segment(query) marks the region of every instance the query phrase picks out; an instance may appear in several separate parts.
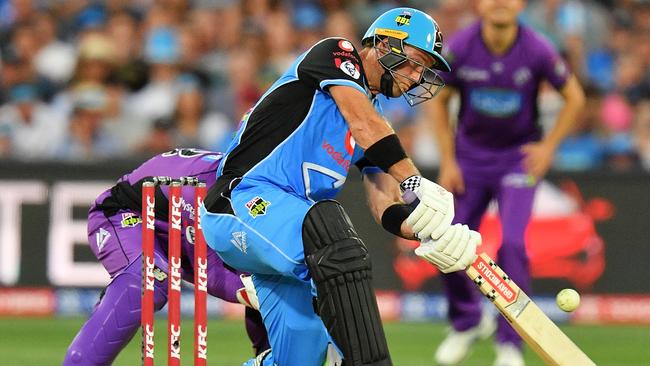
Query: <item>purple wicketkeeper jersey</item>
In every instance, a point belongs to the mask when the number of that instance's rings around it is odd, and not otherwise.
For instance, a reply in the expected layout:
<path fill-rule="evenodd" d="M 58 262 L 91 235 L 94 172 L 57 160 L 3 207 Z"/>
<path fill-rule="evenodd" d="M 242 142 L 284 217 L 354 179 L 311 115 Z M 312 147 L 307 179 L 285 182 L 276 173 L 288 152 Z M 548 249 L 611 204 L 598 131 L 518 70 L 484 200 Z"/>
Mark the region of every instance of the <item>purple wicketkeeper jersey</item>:
<path fill-rule="evenodd" d="M 537 104 L 538 90 L 542 81 L 547 79 L 557 90 L 564 85 L 570 74 L 564 61 L 548 42 L 530 28 L 520 24 L 516 41 L 504 55 L 494 55 L 488 49 L 481 36 L 481 24 L 477 23 L 457 33 L 447 44 L 444 57 L 451 63 L 452 73 L 441 73 L 446 83 L 460 91 L 461 102 L 456 140 L 458 155 L 470 157 L 497 151 L 517 151 L 520 145 L 541 139 L 541 131 L 537 123 L 538 115 Z"/>
<path fill-rule="evenodd" d="M 120 178 L 117 182 L 127 181 L 132 184 L 137 182 L 146 177 L 155 176 L 168 176 L 175 178 L 190 176 L 198 178 L 201 181 L 205 182 L 208 187 L 215 183 L 216 177 L 216 171 L 224 153 L 207 151 L 190 148 L 180 148 L 153 157 L 131 172 Z M 168 197 L 168 187 L 163 185 L 162 189 L 165 197 Z M 188 187 L 187 191 L 191 191 L 192 197 L 185 197 L 185 188 L 183 194 L 185 199 L 191 199 L 193 196 L 193 188 Z"/>
<path fill-rule="evenodd" d="M 155 156 L 141 165 L 131 172 L 121 177 L 118 182 L 127 182 L 136 188 L 129 196 L 141 196 L 140 183 L 143 178 L 155 176 L 168 176 L 174 178 L 190 176 L 195 177 L 204 182 L 209 187 L 214 184 L 216 177 L 216 171 L 223 155 L 222 153 L 188 148 L 180 148 Z M 194 201 L 194 187 L 184 186 L 182 190 L 182 208 L 181 212 L 182 222 L 183 241 L 187 240 L 194 241 L 191 234 L 193 230 L 188 228 L 193 226 L 195 216 Z M 166 215 L 162 214 L 163 218 L 158 217 L 159 213 L 168 211 L 166 205 L 156 202 L 156 230 L 164 236 L 167 232 L 167 222 Z M 112 187 L 96 198 L 95 204 L 91 209 L 101 206 L 115 197 L 115 192 Z M 137 212 L 141 211 L 139 197 L 133 197 L 125 207 Z M 168 199 L 169 186 L 161 186 L 161 192 Z M 139 218 L 132 218 L 125 216 L 123 225 L 129 225 L 128 220 L 139 220 Z M 127 201 L 118 199 L 116 205 Z M 139 207 L 132 207 L 135 203 Z"/>

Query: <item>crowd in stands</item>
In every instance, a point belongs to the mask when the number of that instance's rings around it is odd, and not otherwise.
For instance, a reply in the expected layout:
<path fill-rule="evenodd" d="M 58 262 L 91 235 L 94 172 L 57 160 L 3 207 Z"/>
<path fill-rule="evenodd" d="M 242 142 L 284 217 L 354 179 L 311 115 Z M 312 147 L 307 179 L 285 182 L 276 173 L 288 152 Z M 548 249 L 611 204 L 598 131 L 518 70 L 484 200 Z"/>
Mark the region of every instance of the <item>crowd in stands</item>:
<path fill-rule="evenodd" d="M 0 0 L 0 158 L 27 161 L 47 160 L 83 162 L 117 158 L 142 158 L 177 147 L 195 147 L 224 151 L 241 118 L 273 81 L 287 68 L 296 56 L 320 39 L 329 36 L 344 36 L 356 44 L 372 19 L 389 8 L 404 4 L 428 11 L 438 22 L 446 38 L 475 20 L 473 0 L 374 1 L 370 0 L 121 0 L 90 1 Z M 568 170 L 607 168 L 622 170 L 644 167 L 650 171 L 650 0 L 529 0 L 522 21 L 545 34 L 566 58 L 586 90 L 588 104 L 572 135 L 559 148 L 554 168 Z M 422 121 L 427 117 L 421 108 L 410 109 L 401 99 L 383 100 L 388 118 L 420 165 L 435 166 L 437 162 L 433 139 Z M 549 87 L 539 95 L 540 124 L 548 129 L 561 105 L 561 97 Z"/>

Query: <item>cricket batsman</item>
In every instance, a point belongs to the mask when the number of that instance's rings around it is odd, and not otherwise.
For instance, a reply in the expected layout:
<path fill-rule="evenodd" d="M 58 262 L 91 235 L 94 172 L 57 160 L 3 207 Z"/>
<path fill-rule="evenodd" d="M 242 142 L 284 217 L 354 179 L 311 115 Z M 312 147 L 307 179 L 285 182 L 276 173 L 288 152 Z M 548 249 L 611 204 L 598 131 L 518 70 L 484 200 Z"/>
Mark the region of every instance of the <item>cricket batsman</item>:
<path fill-rule="evenodd" d="M 359 49 L 349 40 L 337 37 L 322 39 L 297 58 L 285 73 L 263 95 L 244 119 L 217 172 L 218 179 L 207 194 L 201 220 L 207 242 L 229 266 L 252 274 L 272 350 L 246 362 L 245 366 L 309 366 L 336 365 L 355 366 L 392 366 L 373 289 L 370 254 L 341 205 L 333 199 L 342 187 L 351 168 L 356 166 L 363 175 L 371 213 L 390 233 L 433 243 L 418 253 L 445 272 L 461 271 L 473 261 L 480 236 L 463 225 L 450 225 L 454 215 L 452 195 L 440 186 L 424 178 L 406 154 L 398 137 L 381 113 L 375 96 L 403 97 L 413 106 L 433 98 L 443 84 L 436 70 L 449 71 L 449 66 L 441 55 L 442 35 L 436 23 L 429 15 L 412 8 L 395 8 L 379 16 L 365 34 Z M 402 191 L 408 196 L 410 205 L 401 199 Z"/>

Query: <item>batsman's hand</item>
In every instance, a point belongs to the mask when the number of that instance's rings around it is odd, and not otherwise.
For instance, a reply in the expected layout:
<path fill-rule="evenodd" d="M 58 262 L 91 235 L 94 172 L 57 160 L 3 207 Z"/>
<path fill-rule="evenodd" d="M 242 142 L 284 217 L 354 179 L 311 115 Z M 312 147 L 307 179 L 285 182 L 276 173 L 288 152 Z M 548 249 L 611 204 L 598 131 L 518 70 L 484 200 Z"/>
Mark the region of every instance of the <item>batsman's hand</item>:
<path fill-rule="evenodd" d="M 481 236 L 478 232 L 471 230 L 465 225 L 455 224 L 448 229 L 440 239 L 423 241 L 419 247 L 415 249 L 415 254 L 436 266 L 442 273 L 448 273 L 463 270 L 473 263 L 476 257 L 476 248 L 481 244 L 482 240 Z"/>
<path fill-rule="evenodd" d="M 236 291 L 236 296 L 239 302 L 244 305 L 254 309 L 258 311 L 260 307 L 259 302 L 253 282 L 250 275 L 241 274 L 240 278 L 244 287 L 243 287 Z"/>
<path fill-rule="evenodd" d="M 450 226 L 454 216 L 454 203 L 452 194 L 439 185 L 420 176 L 411 176 L 399 184 L 403 194 L 402 196 L 406 203 L 411 204 L 418 203 L 413 212 L 407 217 L 406 222 L 412 229 L 417 238 L 423 241 L 430 239 L 435 240 L 439 239 L 447 230 Z"/>

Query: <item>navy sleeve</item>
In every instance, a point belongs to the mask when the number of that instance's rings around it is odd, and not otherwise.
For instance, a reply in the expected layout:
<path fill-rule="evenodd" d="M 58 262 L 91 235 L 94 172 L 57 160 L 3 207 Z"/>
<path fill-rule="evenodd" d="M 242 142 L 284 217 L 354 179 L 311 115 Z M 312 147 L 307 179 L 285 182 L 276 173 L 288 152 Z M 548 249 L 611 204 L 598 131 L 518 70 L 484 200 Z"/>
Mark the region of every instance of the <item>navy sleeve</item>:
<path fill-rule="evenodd" d="M 364 85 L 364 79 L 365 77 L 359 55 L 351 42 L 343 38 L 327 38 L 314 45 L 305 55 L 303 59 L 298 66 L 298 78 L 316 89 L 326 92 L 330 85 L 341 85 L 350 86 L 355 88 L 366 94 L 366 89 Z"/>

